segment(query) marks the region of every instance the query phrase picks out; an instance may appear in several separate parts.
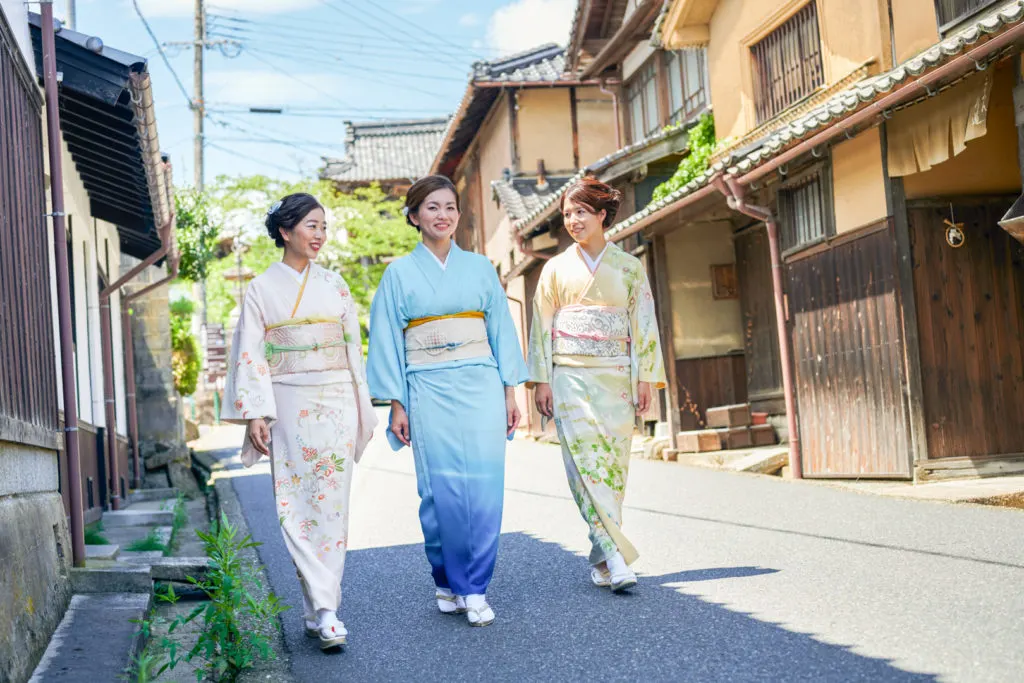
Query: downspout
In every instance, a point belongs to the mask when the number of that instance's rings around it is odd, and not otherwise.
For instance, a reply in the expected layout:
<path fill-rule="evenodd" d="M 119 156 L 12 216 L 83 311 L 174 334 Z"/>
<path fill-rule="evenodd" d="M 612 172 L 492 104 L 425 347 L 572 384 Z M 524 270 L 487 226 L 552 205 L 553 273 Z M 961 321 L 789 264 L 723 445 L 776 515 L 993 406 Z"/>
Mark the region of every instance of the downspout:
<path fill-rule="evenodd" d="M 622 142 L 619 100 L 618 93 L 614 90 L 607 90 L 605 79 L 599 79 L 599 89 L 601 93 L 612 96 L 613 108 L 613 116 L 615 124 L 615 129 L 616 149 L 622 149 Z"/>
<path fill-rule="evenodd" d="M 85 567 L 84 519 L 80 453 L 78 439 L 79 424 L 72 349 L 72 326 L 62 163 L 62 136 L 60 126 L 56 64 L 55 35 L 52 0 L 41 0 L 41 33 L 47 125 L 47 141 L 49 161 L 52 227 L 54 235 L 54 257 L 57 286 L 57 300 L 64 410 L 64 442 L 68 465 L 68 475 L 72 556 L 74 567 Z"/>
<path fill-rule="evenodd" d="M 787 332 L 785 302 L 783 291 L 781 250 L 779 246 L 778 227 L 777 222 L 770 208 L 747 203 L 744 196 L 744 190 L 735 177 L 726 175 L 724 179 L 718 176 L 714 181 L 715 187 L 724 195 L 730 208 L 752 218 L 763 222 L 767 228 L 772 272 L 772 281 L 783 384 L 783 389 L 789 435 L 789 466 L 792 477 L 798 479 L 803 477 L 791 360 L 791 342 Z"/>

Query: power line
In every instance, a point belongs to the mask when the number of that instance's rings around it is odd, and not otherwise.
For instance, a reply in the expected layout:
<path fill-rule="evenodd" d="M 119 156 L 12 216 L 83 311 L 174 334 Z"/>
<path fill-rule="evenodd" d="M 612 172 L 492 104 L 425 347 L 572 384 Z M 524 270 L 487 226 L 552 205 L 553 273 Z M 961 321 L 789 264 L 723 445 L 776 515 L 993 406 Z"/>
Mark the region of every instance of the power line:
<path fill-rule="evenodd" d="M 374 0 L 365 0 L 367 3 L 388 15 L 389 20 L 392 17 L 385 8 L 380 5 Z M 420 27 L 398 13 L 392 16 L 415 28 L 420 28 Z M 436 36 L 440 42 L 460 50 L 464 48 L 449 41 L 441 36 Z M 482 59 L 483 57 L 474 50 L 466 50 L 472 55 Z"/>
<path fill-rule="evenodd" d="M 187 90 L 171 64 L 167 56 L 164 52 L 163 48 L 139 7 L 137 0 L 132 0 L 135 11 L 143 24 L 147 32 L 151 38 L 163 61 L 173 77 L 183 95 L 188 102 L 190 107 L 194 107 L 195 105 Z"/>
<path fill-rule="evenodd" d="M 206 145 L 227 154 L 246 160 L 262 164 L 283 172 L 290 173 L 302 174 L 301 168 L 297 169 L 291 169 L 275 164 L 263 159 L 245 154 L 217 144 L 212 142 L 207 142 Z"/>

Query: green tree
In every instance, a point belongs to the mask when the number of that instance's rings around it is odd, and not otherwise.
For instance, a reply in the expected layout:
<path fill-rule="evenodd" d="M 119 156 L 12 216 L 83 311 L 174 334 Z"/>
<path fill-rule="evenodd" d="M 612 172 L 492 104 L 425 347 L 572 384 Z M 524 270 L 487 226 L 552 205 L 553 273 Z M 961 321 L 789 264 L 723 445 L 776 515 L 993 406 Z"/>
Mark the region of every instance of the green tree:
<path fill-rule="evenodd" d="M 181 257 L 179 265 L 179 278 L 191 282 L 203 281 L 207 275 L 208 264 L 214 259 L 219 227 L 212 221 L 208 196 L 191 188 L 184 188 L 176 191 L 175 195 L 176 227 L 176 244 Z"/>
<path fill-rule="evenodd" d="M 170 314 L 172 349 L 172 371 L 175 387 L 178 393 L 183 396 L 191 395 L 196 391 L 201 365 L 201 359 L 196 338 L 191 331 L 191 322 L 194 309 L 194 303 L 185 297 L 170 303 Z"/>

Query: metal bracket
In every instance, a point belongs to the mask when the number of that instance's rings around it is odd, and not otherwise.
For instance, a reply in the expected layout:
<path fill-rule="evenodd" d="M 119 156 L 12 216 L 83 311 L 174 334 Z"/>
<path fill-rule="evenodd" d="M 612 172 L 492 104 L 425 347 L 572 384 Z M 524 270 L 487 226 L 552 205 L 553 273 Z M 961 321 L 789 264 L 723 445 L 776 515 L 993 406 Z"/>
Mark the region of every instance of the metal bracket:
<path fill-rule="evenodd" d="M 45 218 L 46 217 L 65 217 L 68 215 L 64 212 L 54 212 L 50 213 L 47 213 L 43 214 Z"/>

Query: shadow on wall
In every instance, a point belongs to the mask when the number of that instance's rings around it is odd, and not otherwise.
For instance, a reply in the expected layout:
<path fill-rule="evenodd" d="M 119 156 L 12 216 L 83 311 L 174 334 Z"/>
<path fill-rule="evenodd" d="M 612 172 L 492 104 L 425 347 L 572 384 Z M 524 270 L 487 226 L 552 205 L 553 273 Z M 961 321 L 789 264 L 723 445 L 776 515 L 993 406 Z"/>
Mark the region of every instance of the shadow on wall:
<path fill-rule="evenodd" d="M 935 676 L 905 672 L 883 660 L 867 657 L 679 592 L 667 585 L 712 580 L 739 580 L 778 571 L 759 567 L 708 568 L 658 576 L 642 576 L 636 593 L 618 596 L 594 588 L 586 578 L 587 560 L 552 544 L 521 533 L 504 534 L 496 573 L 488 595 L 499 616 L 493 628 L 471 630 L 461 617 L 439 615 L 430 598 L 433 589 L 424 552 L 418 544 L 351 551 L 348 556 L 341 615 L 352 634 L 350 647 L 336 660 L 325 661 L 315 641 L 306 638 L 301 630 L 302 603 L 294 568 L 284 548 L 273 505 L 269 474 L 252 474 L 232 479 L 242 500 L 265 500 L 267 505 L 248 505 L 244 512 L 271 580 L 273 590 L 292 608 L 282 616 L 294 673 L 302 680 L 419 680 L 602 681 L 764 681 L 787 680 L 840 681 L 860 680 L 931 681 Z"/>

